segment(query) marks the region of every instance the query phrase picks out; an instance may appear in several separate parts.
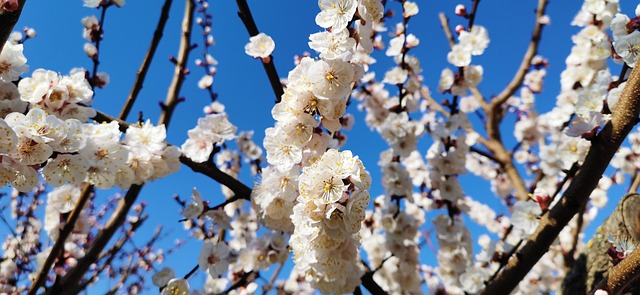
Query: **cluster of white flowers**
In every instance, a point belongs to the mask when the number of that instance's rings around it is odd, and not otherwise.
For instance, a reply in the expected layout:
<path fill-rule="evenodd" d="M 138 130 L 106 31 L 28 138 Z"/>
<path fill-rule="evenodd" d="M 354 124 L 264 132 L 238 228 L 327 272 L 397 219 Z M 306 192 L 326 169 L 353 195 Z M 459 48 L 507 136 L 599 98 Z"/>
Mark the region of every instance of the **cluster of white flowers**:
<path fill-rule="evenodd" d="M 458 217 L 449 217 L 443 214 L 441 214 L 432 221 L 436 227 L 437 239 L 439 248 L 437 257 L 439 266 L 435 271 L 449 294 L 464 294 L 464 291 L 471 293 L 477 292 L 484 284 L 484 278 L 479 280 L 473 279 L 479 275 L 483 278 L 485 269 L 475 268 L 470 268 L 473 264 L 472 239 L 469 230 L 464 224 L 462 218 Z M 468 273 L 465 277 L 461 275 Z M 470 272 L 478 272 L 473 274 Z M 470 282 L 465 281 L 470 279 Z"/>
<path fill-rule="evenodd" d="M 251 241 L 247 247 L 242 249 L 238 255 L 238 260 L 234 267 L 239 270 L 246 272 L 263 270 L 269 268 L 272 264 L 283 263 L 288 259 L 289 255 L 286 236 L 282 233 L 273 231 Z"/>
<path fill-rule="evenodd" d="M 7 42 L 0 58 L 0 116 L 0 131 L 2 135 L 0 142 L 0 183 L 11 184 L 21 192 L 29 191 L 38 183 L 39 177 L 37 173 L 39 169 L 47 182 L 56 188 L 68 183 L 75 186 L 87 181 L 99 188 L 110 188 L 117 185 L 125 189 L 134 183 L 138 184 L 165 176 L 178 170 L 180 166 L 178 159 L 180 152 L 177 147 L 167 145 L 164 141 L 166 136 L 164 126 L 154 127 L 148 122 L 142 126 L 131 125 L 123 139 L 117 123 L 95 125 L 87 121 L 97 114 L 91 107 L 93 92 L 85 76 L 85 69 L 73 69 L 69 76 L 43 69 L 36 69 L 30 77 L 22 78 L 16 87 L 13 83 L 28 69 L 21 45 Z"/>
<path fill-rule="evenodd" d="M 367 226 L 360 231 L 363 237 L 363 247 L 366 251 L 371 268 L 378 269 L 374 274 L 374 280 L 386 291 L 390 293 L 401 293 L 422 294 L 421 283 L 418 271 L 420 249 L 418 244 L 420 237 L 420 227 L 425 223 L 425 214 L 422 209 L 412 203 L 405 203 L 405 208 L 400 208 L 390 197 L 380 196 L 375 200 L 374 212 L 367 212 L 369 216 L 365 222 Z"/>
<path fill-rule="evenodd" d="M 96 113 L 90 106 L 92 102 L 93 94 L 91 87 L 85 78 L 85 70 L 77 68 L 71 71 L 69 76 L 63 76 L 53 71 L 42 69 L 38 69 L 33 72 L 31 76 L 20 80 L 18 87 L 22 100 L 30 103 L 32 108 L 41 108 L 51 115 L 55 115 L 62 119 L 77 119 L 83 122 L 87 122 L 89 118 L 95 117 Z"/>
<path fill-rule="evenodd" d="M 358 253 L 360 229 L 370 197 L 368 190 L 371 183 L 371 178 L 360 160 L 348 151 L 341 152 L 331 149 L 310 166 L 305 167 L 299 178 L 299 193 L 298 202 L 293 209 L 292 219 L 295 229 L 290 241 L 296 267 L 300 272 L 305 273 L 313 286 L 324 293 L 351 293 L 360 282 L 361 271 L 359 267 Z"/>
<path fill-rule="evenodd" d="M 181 148 L 185 156 L 186 156 L 196 162 L 201 163 L 208 160 L 214 148 L 214 145 L 221 146 L 225 141 L 235 139 L 236 135 L 237 127 L 230 123 L 226 113 L 222 112 L 223 113 L 214 113 L 208 114 L 203 118 L 199 118 L 196 127 L 188 131 L 189 136 Z"/>
<path fill-rule="evenodd" d="M 304 273 L 311 285 L 325 293 L 352 292 L 358 284 L 361 272 L 357 261 L 358 233 L 369 198 L 367 190 L 370 184 L 370 177 L 359 159 L 348 151 L 340 152 L 334 149 L 344 144 L 346 137 L 339 131 L 353 124 L 345 115 L 347 100 L 353 86 L 362 76 L 364 66 L 373 61 L 366 56 L 373 51 L 372 37 L 374 24 L 382 18 L 384 8 L 379 0 L 346 1 L 342 0 L 319 0 L 321 11 L 316 18 L 316 24 L 329 30 L 310 35 L 309 46 L 320 54 L 320 59 L 313 59 L 307 56 L 297 60 L 297 65 L 289 74 L 285 92 L 271 112 L 277 122 L 275 126 L 267 129 L 264 144 L 267 153 L 266 159 L 270 166 L 264 169 L 261 182 L 257 185 L 252 195 L 252 206 L 257 212 L 261 222 L 268 228 L 293 234 L 291 241 L 297 271 Z M 271 42 L 264 36 L 251 41 L 247 46 L 247 54 L 263 58 L 270 54 Z M 360 21 L 351 22 L 355 15 Z M 262 55 L 255 51 L 266 51 Z"/>
<path fill-rule="evenodd" d="M 475 24 L 470 31 L 464 30 L 460 31 L 458 38 L 458 43 L 453 46 L 446 59 L 453 65 L 457 67 L 463 67 L 468 66 L 471 62 L 471 55 L 475 56 L 483 54 L 490 41 L 489 39 L 487 30 L 483 27 Z"/>
<path fill-rule="evenodd" d="M 279 170 L 272 166 L 269 166 L 262 170 L 262 182 L 253 189 L 252 196 L 252 205 L 256 211 L 260 212 L 259 215 L 261 222 L 268 228 L 289 233 L 293 233 L 293 224 L 290 217 L 298 195 L 298 178 L 300 173 L 300 169 L 291 169 L 285 172 Z"/>
<path fill-rule="evenodd" d="M 462 114 L 457 114 L 450 117 L 448 122 L 438 121 L 432 133 L 434 141 L 426 156 L 428 166 L 430 170 L 429 174 L 431 187 L 434 191 L 432 193 L 437 200 L 447 202 L 451 205 L 455 206 L 463 199 L 464 195 L 458 176 L 462 174 L 466 173 L 465 165 L 466 157 L 469 151 L 469 143 L 466 141 L 472 137 L 467 137 L 466 133 L 458 129 L 468 123 L 466 115 Z"/>

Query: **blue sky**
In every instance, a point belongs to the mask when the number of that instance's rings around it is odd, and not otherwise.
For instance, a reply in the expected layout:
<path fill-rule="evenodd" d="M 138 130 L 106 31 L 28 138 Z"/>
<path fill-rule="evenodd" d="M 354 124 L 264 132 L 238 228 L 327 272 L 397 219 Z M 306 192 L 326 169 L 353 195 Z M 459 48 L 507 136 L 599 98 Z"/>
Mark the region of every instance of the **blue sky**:
<path fill-rule="evenodd" d="M 275 124 L 271 114 L 274 97 L 261 64 L 245 54 L 243 49 L 249 37 L 237 15 L 234 1 L 211 1 L 209 12 L 213 14 L 213 35 L 217 43 L 210 52 L 219 62 L 213 86 L 220 102 L 226 105 L 230 120 L 241 130 L 255 130 L 255 142 L 261 144 L 265 129 Z M 99 70 L 110 73 L 111 82 L 107 87 L 96 91 L 94 107 L 116 117 L 131 88 L 136 72 L 147 50 L 163 1 L 130 1 L 122 8 L 110 7 L 107 13 L 100 55 L 101 64 Z M 81 18 L 88 15 L 99 14 L 98 10 L 82 7 L 82 1 L 76 0 L 63 3 L 56 1 L 28 1 L 16 29 L 28 26 L 36 29 L 38 36 L 25 44 L 25 55 L 32 70 L 43 68 L 65 73 L 74 67 L 92 67 L 91 61 L 84 55 Z M 535 1 L 481 0 L 475 24 L 488 28 L 491 43 L 483 56 L 473 58 L 473 64 L 483 65 L 485 75 L 480 87 L 486 97 L 499 93 L 512 77 L 528 44 L 534 20 Z M 319 9 L 314 1 L 287 0 L 273 1 L 254 0 L 249 3 L 259 29 L 273 38 L 276 43 L 274 59 L 279 75 L 284 78 L 293 67 L 293 56 L 310 50 L 307 45 L 309 34 L 321 31 L 313 20 Z M 187 166 L 178 173 L 145 186 L 139 199 L 148 203 L 149 219 L 138 236 L 141 240 L 150 235 L 157 224 L 163 224 L 169 235 L 162 243 L 171 244 L 173 240 L 185 238 L 186 233 L 178 222 L 181 217 L 172 196 L 178 194 L 185 198 L 189 196 L 192 187 L 197 186 L 205 198 L 215 204 L 223 200 L 218 185 L 206 177 L 192 173 Z M 417 1 L 421 11 L 409 24 L 408 32 L 416 35 L 421 41 L 420 46 L 410 52 L 419 57 L 424 70 L 425 84 L 435 90 L 442 69 L 449 66 L 446 61 L 448 46 L 436 14 L 444 11 L 450 18 L 452 27 L 459 23 L 466 24 L 466 20 L 455 16 L 452 11 L 457 3 L 471 5 L 471 1 Z M 539 112 L 544 113 L 552 108 L 559 90 L 559 74 L 565 67 L 564 60 L 573 45 L 569 37 L 579 30 L 569 24 L 580 7 L 581 1 L 552 1 L 547 8 L 552 25 L 545 27 L 539 53 L 550 61 L 544 92 L 536 97 Z M 173 73 L 173 65 L 168 60 L 169 55 L 177 55 L 184 2 L 175 0 L 173 4 L 170 19 L 141 93 L 129 117 L 131 123 L 140 111 L 154 123 L 159 113 L 158 101 L 164 101 Z M 168 142 L 180 145 L 186 138 L 186 131 L 194 127 L 209 99 L 207 93 L 195 87 L 202 72 L 192 61 L 201 55 L 201 48 L 196 48 L 189 63 L 192 73 L 187 78 L 181 95 L 187 100 L 178 106 L 168 133 Z M 373 177 L 372 195 L 377 197 L 382 192 L 378 162 L 379 153 L 387 149 L 387 144 L 374 132 L 369 130 L 363 120 L 364 116 L 353 103 L 348 110 L 357 117 L 355 128 L 347 133 L 349 139 L 345 149 L 350 149 L 361 158 Z M 201 242 L 190 241 L 176 253 L 168 256 L 164 264 L 173 267 L 177 275 L 183 275 L 195 265 Z M 506 210 L 491 193 L 487 183 L 470 178 L 464 187 L 467 194 L 495 208 L 498 213 Z M 374 56 L 379 62 L 373 66 L 379 78 L 393 66 L 392 60 L 378 52 Z M 504 122 L 503 133 L 509 147 L 516 143 L 512 138 L 513 115 Z M 422 137 L 420 148 L 424 155 L 430 143 L 429 137 Z M 192 285 L 199 286 L 205 277 L 201 273 L 192 278 Z M 424 253 L 423 262 L 434 264 L 435 260 L 428 250 Z M 193 42 L 201 42 L 201 29 L 194 27 Z M 252 180 L 246 168 L 241 179 L 251 187 Z M 401 7 L 396 1 L 389 1 L 388 7 L 397 10 Z M 611 206 L 599 214 L 601 221 L 611 210 Z M 436 101 L 449 98 L 433 91 Z M 610 201 L 616 203 L 618 194 L 610 194 Z M 428 219 L 434 218 L 437 213 L 428 213 Z M 619 67 L 613 67 L 612 72 L 617 74 Z M 635 7 L 622 7 L 626 12 Z M 471 227 L 475 235 L 479 227 Z M 395 26 L 396 19 L 388 25 Z M 391 39 L 385 34 L 384 41 Z"/>

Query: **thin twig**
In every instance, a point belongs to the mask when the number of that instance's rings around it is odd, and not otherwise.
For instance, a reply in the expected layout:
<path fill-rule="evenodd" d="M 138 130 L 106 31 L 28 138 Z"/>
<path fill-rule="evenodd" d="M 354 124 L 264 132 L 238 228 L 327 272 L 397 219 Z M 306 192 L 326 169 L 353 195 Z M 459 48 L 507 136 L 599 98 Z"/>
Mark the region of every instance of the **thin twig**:
<path fill-rule="evenodd" d="M 177 105 L 180 101 L 179 96 L 180 91 L 185 78 L 189 53 L 192 47 L 191 42 L 191 36 L 194 12 L 196 4 L 194 0 L 186 0 L 185 9 L 183 20 L 181 25 L 182 29 L 181 38 L 177 60 L 175 66 L 174 77 L 169 87 L 166 99 L 162 106 L 162 110 L 158 121 L 158 125 L 164 124 L 166 129 L 168 129 L 171 118 Z"/>
<path fill-rule="evenodd" d="M 273 285 L 279 274 L 283 268 L 284 264 L 282 261 L 281 263 L 279 263 L 277 267 L 274 271 L 271 277 L 267 283 L 267 284 L 263 286 L 263 290 L 262 295 L 266 295 L 268 291 L 272 289 Z"/>
<path fill-rule="evenodd" d="M 162 38 L 165 26 L 169 17 L 169 13 L 171 6 L 173 0 L 165 0 L 164 4 L 163 4 L 159 20 L 153 35 L 152 41 L 141 65 L 137 72 L 133 86 L 125 103 L 120 113 L 119 118 L 123 120 L 126 120 L 140 91 L 142 90 L 145 79 L 159 43 Z"/>
<path fill-rule="evenodd" d="M 99 23 L 99 29 L 96 41 L 95 40 L 96 54 L 92 58 L 93 63 L 93 67 L 90 83 L 92 90 L 95 89 L 97 82 L 97 75 L 98 67 L 100 63 L 99 59 L 100 51 L 100 46 L 102 39 L 103 30 L 103 26 L 105 21 L 106 11 L 108 6 L 101 5 L 99 8 L 101 9 L 101 15 Z"/>
<path fill-rule="evenodd" d="M 535 23 L 530 43 L 519 67 L 515 75 L 506 87 L 495 97 L 490 101 L 489 111 L 485 110 L 487 114 L 494 114 L 494 120 L 489 120 L 488 132 L 491 138 L 495 137 L 499 138 L 498 127 L 502 119 L 497 113 L 499 109 L 518 89 L 521 85 L 530 67 L 531 62 L 537 53 L 539 44 L 541 39 L 542 29 L 545 24 L 539 21 L 545 14 L 547 0 L 539 0 L 536 12 L 536 16 Z"/>
<path fill-rule="evenodd" d="M 267 63 L 263 62 L 262 63 L 269 80 L 275 96 L 276 96 L 275 103 L 279 103 L 284 92 L 282 85 L 273 61 L 273 56 L 270 56 Z M 260 33 L 254 20 L 246 0 L 238 0 L 236 1 L 238 8 L 238 15 L 242 21 L 246 28 L 250 36 L 255 36 Z"/>
<path fill-rule="evenodd" d="M 45 261 L 42 266 L 33 283 L 29 289 L 27 295 L 34 295 L 45 282 L 50 269 L 60 252 L 63 248 L 66 240 L 74 229 L 75 225 L 83 210 L 93 191 L 93 185 L 85 184 L 78 201 L 67 219 L 63 229 L 59 232 L 58 237 Z"/>
<path fill-rule="evenodd" d="M 187 279 L 191 276 L 198 270 L 199 266 L 200 265 L 195 265 L 195 267 L 190 270 L 190 271 L 182 278 Z"/>
<path fill-rule="evenodd" d="M 474 152 L 493 161 L 497 163 L 500 163 L 500 161 L 493 155 L 485 151 L 479 149 L 473 146 L 470 146 L 470 151 Z"/>
<path fill-rule="evenodd" d="M 456 42 L 448 23 L 448 19 L 444 13 L 440 12 L 438 15 L 440 20 L 441 26 L 444 32 L 450 47 L 451 49 L 456 43 Z"/>

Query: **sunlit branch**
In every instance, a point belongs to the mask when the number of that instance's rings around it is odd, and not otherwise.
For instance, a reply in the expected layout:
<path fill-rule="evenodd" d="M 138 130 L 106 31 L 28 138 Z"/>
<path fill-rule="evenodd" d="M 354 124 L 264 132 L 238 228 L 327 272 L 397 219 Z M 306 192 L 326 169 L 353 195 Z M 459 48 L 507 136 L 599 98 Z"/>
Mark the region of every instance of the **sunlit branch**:
<path fill-rule="evenodd" d="M 519 68 L 512 80 L 500 94 L 493 98 L 489 104 L 484 107 L 485 112 L 488 118 L 486 124 L 486 128 L 489 141 L 487 146 L 496 156 L 500 161 L 516 192 L 516 196 L 518 200 L 526 200 L 528 192 L 520 174 L 515 167 L 511 158 L 511 154 L 507 151 L 502 143 L 499 126 L 504 116 L 502 109 L 502 105 L 515 93 L 522 83 L 533 59 L 537 53 L 539 42 L 541 38 L 542 29 L 544 25 L 540 20 L 545 14 L 545 9 L 547 4 L 547 0 L 539 0 L 536 12 L 536 17 L 535 24 L 530 43 Z"/>
<path fill-rule="evenodd" d="M 273 56 L 270 56 L 268 63 L 262 62 L 264 69 L 267 75 L 276 98 L 274 103 L 279 103 L 284 92 L 282 85 L 273 61 Z M 238 16 L 242 21 L 246 28 L 250 36 L 255 36 L 260 33 L 254 20 L 246 0 L 238 0 L 236 1 L 238 8 Z"/>
<path fill-rule="evenodd" d="M 607 291 L 610 294 L 621 294 L 627 287 L 637 285 L 637 283 L 640 279 L 640 247 L 636 247 L 632 252 L 620 262 L 609 270 L 604 276 L 602 280 L 597 284 L 592 293 L 599 289 Z"/>
<path fill-rule="evenodd" d="M 632 179 L 631 184 L 627 192 L 628 193 L 636 193 L 638 190 L 639 185 L 640 187 L 640 173 L 637 171 L 636 171 Z"/>
<path fill-rule="evenodd" d="M 141 65 L 137 72 L 133 86 L 123 107 L 119 115 L 119 119 L 126 120 L 140 91 L 142 90 L 145 79 L 159 43 L 162 38 L 165 26 L 169 17 L 169 13 L 171 6 L 173 0 L 165 0 L 164 4 L 163 4 L 159 20 L 153 35 L 152 41 Z"/>
<path fill-rule="evenodd" d="M 638 115 L 640 111 L 640 71 L 636 67 L 631 73 L 626 85 L 623 90 L 617 107 L 619 111 L 612 114 L 612 119 L 592 141 L 592 145 L 587 154 L 583 164 L 578 173 L 556 205 L 546 214 L 541 217 L 539 227 L 528 239 L 526 243 L 509 262 L 506 268 L 493 281 L 489 282 L 482 294 L 495 294 L 509 292 L 514 289 L 517 285 L 544 254 L 561 231 L 581 208 L 597 185 L 609 163 L 624 140 L 637 122 Z"/>
<path fill-rule="evenodd" d="M 77 221 L 83 210 L 93 191 L 93 185 L 85 184 L 78 201 L 68 217 L 62 230 L 59 232 L 58 237 L 35 279 L 28 291 L 27 295 L 33 295 L 37 293 L 40 287 L 44 284 L 50 269 L 58 255 L 63 250 L 65 242 L 73 230 Z"/>
<path fill-rule="evenodd" d="M 0 15 L 0 53 L 2 53 L 3 48 L 5 44 L 10 36 L 13 29 L 15 25 L 18 21 L 24 6 L 27 0 L 18 0 L 18 7 L 16 11 L 10 12 L 5 12 Z"/>
<path fill-rule="evenodd" d="M 162 106 L 162 110 L 158 121 L 158 125 L 164 124 L 166 129 L 168 129 L 171 118 L 177 105 L 180 101 L 179 94 L 186 75 L 188 58 L 192 47 L 191 42 L 191 36 L 194 12 L 196 4 L 194 0 L 186 0 L 185 10 L 183 20 L 181 26 L 181 38 L 178 55 L 175 65 L 174 76 L 168 90 L 166 99 Z"/>
<path fill-rule="evenodd" d="M 491 100 L 490 105 L 485 111 L 491 119 L 488 123 L 487 129 L 490 138 L 500 138 L 498 127 L 503 118 L 499 114 L 499 113 L 502 106 L 520 87 L 530 67 L 531 62 L 536 55 L 541 38 L 542 30 L 545 24 L 539 20 L 545 15 L 547 0 L 539 0 L 537 5 L 535 23 L 530 43 L 519 67 L 515 75 L 506 87 L 495 97 Z"/>

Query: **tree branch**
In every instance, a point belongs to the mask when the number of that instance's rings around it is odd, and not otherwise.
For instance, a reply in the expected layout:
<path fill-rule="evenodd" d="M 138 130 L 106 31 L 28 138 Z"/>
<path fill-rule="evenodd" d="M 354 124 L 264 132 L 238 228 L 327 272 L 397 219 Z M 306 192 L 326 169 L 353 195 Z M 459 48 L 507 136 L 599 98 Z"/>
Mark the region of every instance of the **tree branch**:
<path fill-rule="evenodd" d="M 634 68 L 621 95 L 617 111 L 612 115 L 612 119 L 592 141 L 592 145 L 580 170 L 565 192 L 562 199 L 546 214 L 542 216 L 538 227 L 523 247 L 509 262 L 505 270 L 498 275 L 495 280 L 488 282 L 486 288 L 481 294 L 502 294 L 507 293 L 514 289 L 517 285 L 544 254 L 560 232 L 588 199 L 615 153 L 636 123 L 640 109 L 640 69 Z"/>
<path fill-rule="evenodd" d="M 169 17 L 169 13 L 171 6 L 173 0 L 165 0 L 164 4 L 163 4 L 159 20 L 153 35 L 152 41 L 141 65 L 137 72 L 134 84 L 124 105 L 120 113 L 119 118 L 123 120 L 126 120 L 137 97 L 139 93 L 143 88 L 143 84 L 155 53 L 163 34 L 166 23 Z"/>
<path fill-rule="evenodd" d="M 0 53 L 2 53 L 3 48 L 5 44 L 10 36 L 13 29 L 15 25 L 18 21 L 21 14 L 23 8 L 27 0 L 18 0 L 18 9 L 12 12 L 5 12 L 0 15 Z"/>
<path fill-rule="evenodd" d="M 381 288 L 375 281 L 373 278 L 375 271 L 368 271 L 361 277 L 362 283 L 363 286 L 372 294 L 389 294 Z"/>
<path fill-rule="evenodd" d="M 507 86 L 498 96 L 494 97 L 488 105 L 484 109 L 488 119 L 486 123 L 487 134 L 489 139 L 487 147 L 496 155 L 515 189 L 517 200 L 526 200 L 528 197 L 528 191 L 522 178 L 514 165 L 510 154 L 505 148 L 502 142 L 500 133 L 499 126 L 503 118 L 502 109 L 502 105 L 515 93 L 522 83 L 529 68 L 532 60 L 537 53 L 539 42 L 541 38 L 542 28 L 545 25 L 539 21 L 545 14 L 545 9 L 547 4 L 547 0 L 539 0 L 536 12 L 536 21 L 532 35 L 531 41 L 519 68 L 511 82 Z"/>
<path fill-rule="evenodd" d="M 143 185 L 132 185 L 123 198 L 119 201 L 118 205 L 113 214 L 106 224 L 93 241 L 91 245 L 82 258 L 78 259 L 77 265 L 64 276 L 61 283 L 56 285 L 48 290 L 46 294 L 61 294 L 62 290 L 69 293 L 74 294 L 79 292 L 80 282 L 88 269 L 98 258 L 101 252 L 113 236 L 118 228 L 125 222 L 127 213 L 134 203 Z"/>
<path fill-rule="evenodd" d="M 188 58 L 191 47 L 191 31 L 195 8 L 195 4 L 194 0 L 186 0 L 185 9 L 182 25 L 182 32 L 181 39 L 177 61 L 175 66 L 174 77 L 170 86 L 169 87 L 166 99 L 163 105 L 159 120 L 158 125 L 164 124 L 168 130 L 169 123 L 177 105 L 180 101 L 179 94 L 186 75 Z"/>
<path fill-rule="evenodd" d="M 264 69 L 267 75 L 274 93 L 276 97 L 275 103 L 279 103 L 284 92 L 281 82 L 273 61 L 273 56 L 270 56 L 268 63 L 262 62 Z M 238 15 L 244 24 L 250 36 L 254 36 L 260 33 L 254 20 L 246 0 L 236 0 L 238 8 Z"/>

